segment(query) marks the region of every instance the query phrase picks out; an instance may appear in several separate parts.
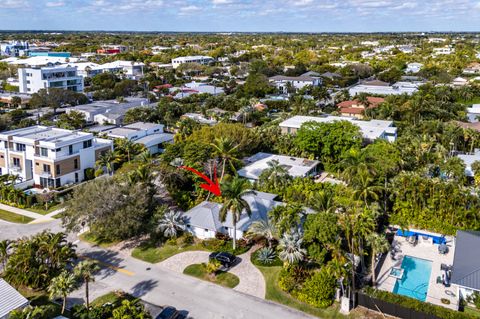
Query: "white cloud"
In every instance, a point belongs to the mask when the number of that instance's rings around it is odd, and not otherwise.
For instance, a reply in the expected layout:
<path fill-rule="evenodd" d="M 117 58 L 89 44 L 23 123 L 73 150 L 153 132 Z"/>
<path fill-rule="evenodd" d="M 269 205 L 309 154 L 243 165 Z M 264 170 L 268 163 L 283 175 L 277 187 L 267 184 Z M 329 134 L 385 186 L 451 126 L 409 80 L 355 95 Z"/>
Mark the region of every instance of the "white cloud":
<path fill-rule="evenodd" d="M 182 15 L 186 15 L 195 13 L 201 11 L 202 8 L 198 6 L 194 5 L 187 5 L 189 6 L 181 7 L 179 10 L 179 14 Z"/>
<path fill-rule="evenodd" d="M 236 2 L 233 0 L 212 0 L 212 4 L 217 5 L 219 5 L 232 4 Z"/>
<path fill-rule="evenodd" d="M 18 8 L 27 7 L 29 6 L 29 2 L 25 0 L 4 0 L 0 1 L 0 8 L 5 9 L 14 9 Z"/>
<path fill-rule="evenodd" d="M 48 3 L 47 1 L 45 5 L 48 7 L 61 7 L 65 6 L 65 2 L 63 1 L 49 1 Z"/>

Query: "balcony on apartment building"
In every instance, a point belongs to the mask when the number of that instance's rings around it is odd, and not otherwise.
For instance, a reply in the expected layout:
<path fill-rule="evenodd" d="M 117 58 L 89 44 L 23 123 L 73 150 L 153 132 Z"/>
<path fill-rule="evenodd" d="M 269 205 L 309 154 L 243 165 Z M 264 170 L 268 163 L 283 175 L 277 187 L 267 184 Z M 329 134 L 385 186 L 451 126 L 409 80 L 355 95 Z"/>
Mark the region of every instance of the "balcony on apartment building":
<path fill-rule="evenodd" d="M 39 175 L 40 177 L 47 178 L 52 178 L 52 174 L 50 170 L 49 172 L 48 170 L 46 171 L 42 171 Z"/>
<path fill-rule="evenodd" d="M 22 168 L 20 164 L 16 164 L 12 162 L 9 167 L 10 169 L 11 170 L 15 172 L 21 172 L 22 170 Z"/>

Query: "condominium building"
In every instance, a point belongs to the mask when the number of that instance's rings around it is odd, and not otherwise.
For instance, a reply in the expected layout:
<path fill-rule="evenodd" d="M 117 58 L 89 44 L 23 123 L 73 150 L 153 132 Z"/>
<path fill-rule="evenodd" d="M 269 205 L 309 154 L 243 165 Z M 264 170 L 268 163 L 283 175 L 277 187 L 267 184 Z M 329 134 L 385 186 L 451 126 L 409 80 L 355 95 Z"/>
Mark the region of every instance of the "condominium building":
<path fill-rule="evenodd" d="M 102 153 L 113 149 L 113 142 L 106 139 L 95 138 L 93 134 L 37 125 L 25 128 L 2 132 L 0 134 L 0 175 L 10 174 L 18 175 L 21 181 L 28 181 L 33 180 L 34 185 L 46 188 L 57 188 L 64 185 L 80 182 L 85 179 L 85 169 L 95 167 L 95 163 Z"/>
<path fill-rule="evenodd" d="M 207 56 L 186 56 L 184 57 L 180 57 L 173 59 L 172 60 L 172 65 L 174 69 L 178 68 L 181 64 L 188 63 L 195 63 L 207 65 L 215 60 L 211 57 Z"/>
<path fill-rule="evenodd" d="M 77 74 L 77 68 L 69 66 L 52 66 L 20 68 L 18 69 L 19 87 L 20 93 L 28 93 L 32 94 L 37 92 L 41 89 L 45 89 L 56 88 L 65 89 L 77 92 L 83 92 L 83 78 Z"/>

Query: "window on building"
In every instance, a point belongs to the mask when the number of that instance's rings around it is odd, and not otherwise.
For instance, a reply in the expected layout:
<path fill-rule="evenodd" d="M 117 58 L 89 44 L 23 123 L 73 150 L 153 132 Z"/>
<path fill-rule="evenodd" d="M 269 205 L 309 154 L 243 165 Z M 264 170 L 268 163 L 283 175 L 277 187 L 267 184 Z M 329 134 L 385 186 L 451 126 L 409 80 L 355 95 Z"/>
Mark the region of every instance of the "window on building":
<path fill-rule="evenodd" d="M 78 169 L 78 159 L 74 159 L 74 169 Z"/>
<path fill-rule="evenodd" d="M 73 145 L 69 145 L 69 154 L 73 154 Z"/>
<path fill-rule="evenodd" d="M 58 175 L 62 174 L 61 173 L 60 165 L 58 163 L 56 166 L 56 174 Z"/>
<path fill-rule="evenodd" d="M 8 142 L 6 141 L 4 141 L 4 148 L 7 149 L 8 149 Z"/>
<path fill-rule="evenodd" d="M 92 140 L 86 140 L 88 141 L 84 141 L 83 144 L 83 148 L 88 148 L 92 146 Z"/>
<path fill-rule="evenodd" d="M 54 151 L 57 152 L 61 152 L 61 148 L 58 148 Z"/>
<path fill-rule="evenodd" d="M 16 144 L 16 151 L 24 151 L 26 150 L 26 146 L 25 144 L 17 143 Z"/>
<path fill-rule="evenodd" d="M 48 149 L 46 148 L 40 148 L 40 155 L 44 157 L 47 157 L 48 155 Z"/>
<path fill-rule="evenodd" d="M 52 172 L 51 171 L 50 165 L 46 164 L 43 164 L 43 172 L 48 173 Z"/>
<path fill-rule="evenodd" d="M 57 188 L 61 186 L 61 182 L 60 178 L 56 178 L 58 179 L 55 179 L 55 187 Z"/>
<path fill-rule="evenodd" d="M 13 157 L 13 166 L 20 167 L 20 159 L 15 157 Z"/>
<path fill-rule="evenodd" d="M 79 177 L 78 173 L 75 173 L 75 183 L 78 183 L 79 181 Z"/>

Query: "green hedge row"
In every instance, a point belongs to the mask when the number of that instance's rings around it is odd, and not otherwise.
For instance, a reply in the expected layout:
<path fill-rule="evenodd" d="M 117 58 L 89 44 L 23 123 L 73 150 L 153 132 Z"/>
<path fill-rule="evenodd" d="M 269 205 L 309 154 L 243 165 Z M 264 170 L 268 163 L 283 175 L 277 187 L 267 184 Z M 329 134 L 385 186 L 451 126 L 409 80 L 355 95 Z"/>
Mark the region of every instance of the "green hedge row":
<path fill-rule="evenodd" d="M 471 319 L 472 317 L 465 313 L 453 310 L 440 306 L 434 305 L 430 303 L 419 301 L 419 300 L 396 294 L 385 291 L 375 289 L 371 287 L 367 287 L 363 289 L 364 293 L 374 298 L 382 300 L 388 302 L 400 305 L 406 308 L 412 309 L 421 312 L 433 315 L 443 319 Z"/>

